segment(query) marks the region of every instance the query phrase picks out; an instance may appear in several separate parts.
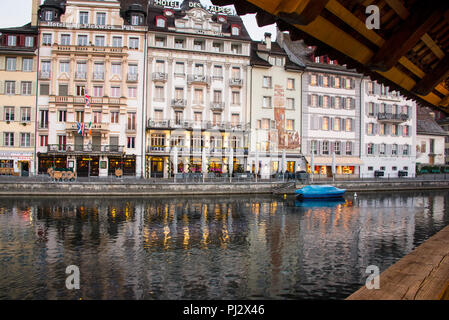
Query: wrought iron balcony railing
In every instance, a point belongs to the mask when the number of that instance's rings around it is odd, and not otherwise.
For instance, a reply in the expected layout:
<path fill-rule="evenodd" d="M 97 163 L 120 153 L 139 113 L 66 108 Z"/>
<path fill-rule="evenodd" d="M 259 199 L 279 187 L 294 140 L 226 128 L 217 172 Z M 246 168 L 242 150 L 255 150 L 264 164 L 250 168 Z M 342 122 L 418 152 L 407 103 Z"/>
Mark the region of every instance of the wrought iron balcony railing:
<path fill-rule="evenodd" d="M 410 117 L 406 114 L 400 113 L 402 114 L 387 113 L 383 112 L 385 113 L 378 113 L 377 116 L 378 121 L 389 122 L 404 122 L 408 120 L 409 118 Z"/>
<path fill-rule="evenodd" d="M 230 79 L 229 80 L 229 85 L 232 86 L 237 86 L 241 87 L 243 84 L 243 79 L 237 78 L 232 78 Z"/>
<path fill-rule="evenodd" d="M 198 130 L 219 130 L 242 131 L 247 131 L 250 127 L 250 123 L 234 122 L 223 122 L 205 121 L 183 120 L 182 121 L 176 120 L 157 120 L 149 119 L 147 123 L 147 129 L 175 129 Z"/>
<path fill-rule="evenodd" d="M 168 77 L 168 74 L 167 73 L 159 72 L 153 72 L 152 77 L 154 81 L 165 81 L 163 82 L 167 81 Z"/>
<path fill-rule="evenodd" d="M 124 146 L 114 145 L 108 145 L 86 144 L 47 144 L 47 153 L 63 153 L 78 152 L 87 153 L 91 152 L 112 153 L 124 153 Z"/>

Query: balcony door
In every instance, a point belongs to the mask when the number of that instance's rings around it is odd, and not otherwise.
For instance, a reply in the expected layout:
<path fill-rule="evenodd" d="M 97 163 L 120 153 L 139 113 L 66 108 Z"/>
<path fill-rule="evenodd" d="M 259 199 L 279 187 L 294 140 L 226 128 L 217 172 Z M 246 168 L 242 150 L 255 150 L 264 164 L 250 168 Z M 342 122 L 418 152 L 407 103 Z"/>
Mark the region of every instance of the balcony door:
<path fill-rule="evenodd" d="M 92 151 L 100 151 L 101 149 L 101 136 L 99 135 L 93 135 L 92 138 Z"/>
<path fill-rule="evenodd" d="M 83 151 L 83 149 L 84 137 L 80 135 L 76 135 L 75 138 L 75 151 Z"/>

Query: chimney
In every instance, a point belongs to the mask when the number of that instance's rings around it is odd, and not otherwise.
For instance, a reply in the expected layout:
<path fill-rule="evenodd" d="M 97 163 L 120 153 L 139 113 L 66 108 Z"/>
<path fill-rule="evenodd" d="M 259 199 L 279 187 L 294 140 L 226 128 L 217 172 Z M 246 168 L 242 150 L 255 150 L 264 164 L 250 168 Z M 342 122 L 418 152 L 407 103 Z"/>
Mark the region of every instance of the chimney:
<path fill-rule="evenodd" d="M 38 12 L 41 0 L 32 0 L 32 6 L 31 21 L 31 25 L 32 27 L 37 26 L 38 18 Z"/>
<path fill-rule="evenodd" d="M 271 33 L 266 32 L 264 35 L 265 39 L 266 49 L 269 51 L 271 51 Z"/>

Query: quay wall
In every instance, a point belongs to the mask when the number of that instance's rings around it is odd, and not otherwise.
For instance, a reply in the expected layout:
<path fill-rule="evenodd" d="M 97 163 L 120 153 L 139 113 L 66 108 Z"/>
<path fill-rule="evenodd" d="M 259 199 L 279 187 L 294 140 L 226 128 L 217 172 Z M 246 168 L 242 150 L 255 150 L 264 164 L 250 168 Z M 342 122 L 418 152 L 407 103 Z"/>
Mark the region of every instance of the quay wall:
<path fill-rule="evenodd" d="M 40 196 L 62 195 L 67 196 L 171 196 L 184 195 L 259 194 L 294 194 L 295 189 L 305 185 L 289 182 L 256 182 L 216 183 L 210 182 L 189 184 L 168 182 L 164 183 L 154 183 L 142 181 L 138 182 L 117 182 L 101 181 L 79 182 L 55 182 L 47 181 L 41 182 L 21 180 L 22 181 L 0 181 L 0 196 L 8 196 L 12 195 L 23 196 L 31 195 Z M 416 190 L 449 189 L 449 181 L 428 181 L 409 180 L 405 181 L 350 181 L 327 183 L 351 192 L 394 191 L 409 191 Z"/>

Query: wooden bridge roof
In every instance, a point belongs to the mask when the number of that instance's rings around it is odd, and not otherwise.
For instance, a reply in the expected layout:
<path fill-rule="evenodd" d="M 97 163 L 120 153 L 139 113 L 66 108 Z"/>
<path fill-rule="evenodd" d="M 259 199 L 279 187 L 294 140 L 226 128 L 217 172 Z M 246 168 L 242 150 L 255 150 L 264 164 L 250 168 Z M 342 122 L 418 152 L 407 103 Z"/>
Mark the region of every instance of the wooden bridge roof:
<path fill-rule="evenodd" d="M 234 5 L 238 14 L 255 13 L 259 27 L 276 22 L 280 31 L 289 31 L 292 40 L 303 39 L 307 45 L 317 46 L 318 54 L 326 54 L 351 68 L 399 91 L 404 95 L 426 105 L 437 107 L 449 114 L 449 1 L 389 0 L 210 0 L 216 5 Z M 365 13 L 368 5 L 377 5 L 380 11 L 380 29 L 367 29 L 365 22 L 372 12 Z"/>

